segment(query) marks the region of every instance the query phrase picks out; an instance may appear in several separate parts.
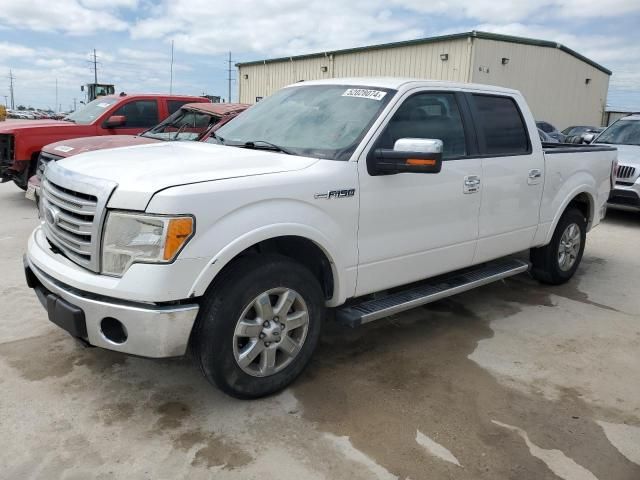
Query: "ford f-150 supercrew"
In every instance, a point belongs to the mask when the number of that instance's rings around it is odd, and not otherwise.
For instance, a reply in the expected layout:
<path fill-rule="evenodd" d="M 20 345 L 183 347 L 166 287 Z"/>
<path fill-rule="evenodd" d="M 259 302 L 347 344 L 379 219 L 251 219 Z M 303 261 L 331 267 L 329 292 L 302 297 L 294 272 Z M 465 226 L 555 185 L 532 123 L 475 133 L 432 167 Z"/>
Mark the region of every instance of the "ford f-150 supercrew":
<path fill-rule="evenodd" d="M 209 143 L 173 142 L 86 153 L 50 164 L 45 171 L 40 206 L 42 223 L 31 235 L 25 260 L 26 279 L 48 311 L 49 319 L 89 345 L 147 357 L 170 357 L 192 352 L 206 377 L 229 394 L 243 398 L 261 397 L 286 387 L 304 370 L 317 344 L 327 309 L 333 309 L 337 320 L 353 327 L 531 269 L 532 276 L 548 284 L 561 284 L 572 278 L 582 258 L 587 232 L 603 219 L 612 181 L 616 152 L 612 147 L 542 145 L 532 116 L 520 92 L 496 87 L 429 81 L 367 78 L 297 83 L 278 91 L 215 132 Z M 518 254 L 531 251 L 527 261 Z"/>

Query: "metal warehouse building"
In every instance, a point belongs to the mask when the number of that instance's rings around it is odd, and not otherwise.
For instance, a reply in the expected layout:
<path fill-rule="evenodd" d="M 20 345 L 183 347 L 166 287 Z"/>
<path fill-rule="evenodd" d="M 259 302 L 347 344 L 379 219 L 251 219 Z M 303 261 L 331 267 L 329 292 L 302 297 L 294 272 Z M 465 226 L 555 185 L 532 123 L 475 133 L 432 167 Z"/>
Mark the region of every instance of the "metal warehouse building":
<path fill-rule="evenodd" d="M 600 125 L 603 121 L 611 71 L 565 46 L 553 42 L 473 31 L 465 33 L 357 48 L 297 56 L 238 63 L 239 102 L 253 103 L 286 85 L 300 81 L 340 77 L 373 76 L 398 76 L 497 85 L 520 90 L 525 96 L 536 118 L 549 121 L 561 129 L 571 125 Z"/>

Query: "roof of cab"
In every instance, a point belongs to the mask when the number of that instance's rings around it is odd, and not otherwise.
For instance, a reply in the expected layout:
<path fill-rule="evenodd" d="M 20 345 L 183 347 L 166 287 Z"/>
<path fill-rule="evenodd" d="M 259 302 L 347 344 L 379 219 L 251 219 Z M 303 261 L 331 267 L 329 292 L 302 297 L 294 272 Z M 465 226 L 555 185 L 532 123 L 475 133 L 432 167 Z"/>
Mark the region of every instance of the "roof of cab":
<path fill-rule="evenodd" d="M 517 90 L 496 86 L 480 84 L 433 80 L 427 80 L 415 78 L 379 77 L 350 77 L 346 78 L 340 78 L 306 81 L 298 82 L 287 86 L 292 87 L 307 85 L 336 85 L 353 86 L 371 88 L 381 88 L 398 90 L 404 87 L 410 87 L 414 86 L 418 87 L 449 88 L 500 93 L 509 94 L 519 94 Z"/>

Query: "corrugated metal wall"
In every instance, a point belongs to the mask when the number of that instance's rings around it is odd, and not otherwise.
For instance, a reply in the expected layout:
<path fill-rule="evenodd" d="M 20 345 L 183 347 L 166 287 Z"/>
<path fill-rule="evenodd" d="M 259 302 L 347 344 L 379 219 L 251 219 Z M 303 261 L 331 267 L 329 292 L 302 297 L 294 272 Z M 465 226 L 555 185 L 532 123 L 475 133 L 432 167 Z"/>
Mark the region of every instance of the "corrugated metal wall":
<path fill-rule="evenodd" d="M 467 39 L 449 41 L 417 45 L 412 45 L 372 50 L 368 50 L 332 55 L 250 65 L 240 65 L 238 74 L 240 103 L 254 103 L 257 98 L 266 96 L 283 87 L 301 80 L 313 80 L 325 78 L 365 76 L 395 76 L 467 82 L 470 74 L 471 42 Z M 447 61 L 442 61 L 439 56 L 446 52 L 449 56 Z M 326 72 L 322 72 L 322 67 L 326 67 Z"/>
<path fill-rule="evenodd" d="M 482 39 L 474 39 L 472 82 L 503 86 L 520 90 L 525 97 L 536 119 L 549 121 L 561 130 L 569 126 L 586 124 L 597 126 L 601 124 L 608 91 L 609 78 L 607 74 L 561 50 L 557 49 Z M 508 64 L 502 65 L 502 58 L 509 58 Z M 584 83 L 587 78 L 591 79 L 589 83 Z"/>
<path fill-rule="evenodd" d="M 244 103 L 253 103 L 287 85 L 298 81 L 337 77 L 372 76 L 393 76 L 480 83 L 510 87 L 522 91 L 537 119 L 549 121 L 562 130 L 569 125 L 584 124 L 601 125 L 610 80 L 607 74 L 559 49 L 477 38 L 467 38 L 437 42 L 339 53 L 322 57 L 312 57 L 239 66 L 239 100 Z M 448 53 L 448 60 L 443 62 L 439 56 Z M 500 64 L 503 57 L 510 59 L 507 65 Z M 584 82 L 587 78 L 591 79 L 588 85 Z"/>

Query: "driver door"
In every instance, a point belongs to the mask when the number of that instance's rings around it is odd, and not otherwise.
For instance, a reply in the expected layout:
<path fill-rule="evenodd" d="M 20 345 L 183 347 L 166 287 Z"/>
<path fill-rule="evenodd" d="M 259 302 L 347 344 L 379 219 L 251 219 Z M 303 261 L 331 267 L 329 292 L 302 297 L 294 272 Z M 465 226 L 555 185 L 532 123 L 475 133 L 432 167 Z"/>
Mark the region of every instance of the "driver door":
<path fill-rule="evenodd" d="M 480 202 L 481 159 L 469 157 L 475 153 L 475 135 L 465 128 L 465 119 L 469 118 L 468 108 L 463 95 L 450 92 L 429 90 L 407 93 L 369 148 L 359 160 L 360 215 L 358 240 L 359 260 L 356 296 L 374 292 L 426 278 L 468 266 L 472 263 L 477 243 Z M 366 163 L 376 148 L 393 148 L 396 141 L 401 138 L 441 139 L 444 143 L 442 170 L 436 174 L 402 173 L 391 175 L 372 175 Z"/>

